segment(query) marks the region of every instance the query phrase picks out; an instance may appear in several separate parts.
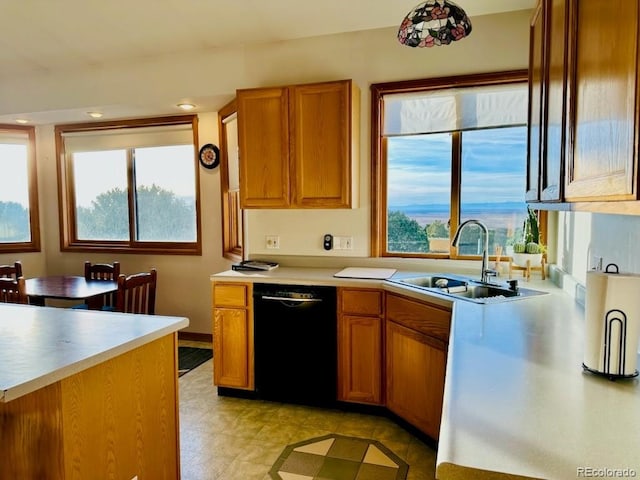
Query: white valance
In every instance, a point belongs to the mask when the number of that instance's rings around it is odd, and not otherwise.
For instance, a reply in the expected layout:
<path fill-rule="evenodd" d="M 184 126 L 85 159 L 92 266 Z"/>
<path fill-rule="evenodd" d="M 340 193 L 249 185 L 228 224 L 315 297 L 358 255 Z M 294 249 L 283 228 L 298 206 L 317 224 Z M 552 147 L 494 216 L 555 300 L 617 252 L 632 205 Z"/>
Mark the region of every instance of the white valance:
<path fill-rule="evenodd" d="M 181 145 L 193 145 L 192 123 L 185 124 L 162 126 L 122 128 L 76 132 L 66 132 L 62 134 L 66 153 L 71 153 L 93 151 L 116 150 L 120 149 Z"/>
<path fill-rule="evenodd" d="M 527 121 L 528 88 L 526 84 L 508 84 L 478 87 L 456 88 L 415 93 L 385 95 L 384 100 L 384 135 L 390 136 L 395 135 L 421 134 L 517 125 L 525 125 Z"/>
<path fill-rule="evenodd" d="M 16 130 L 5 130 L 7 131 L 0 130 L 0 144 L 23 145 L 27 145 L 29 141 L 29 135 L 25 130 L 24 132 Z"/>

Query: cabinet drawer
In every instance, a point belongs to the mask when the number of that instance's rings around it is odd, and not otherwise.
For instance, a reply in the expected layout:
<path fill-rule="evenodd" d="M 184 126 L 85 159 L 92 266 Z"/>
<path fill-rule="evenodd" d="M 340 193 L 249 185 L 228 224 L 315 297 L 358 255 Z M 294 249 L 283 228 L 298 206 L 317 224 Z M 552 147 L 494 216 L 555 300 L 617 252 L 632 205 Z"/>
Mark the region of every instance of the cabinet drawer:
<path fill-rule="evenodd" d="M 377 290 L 365 289 L 348 289 L 344 288 L 340 290 L 340 313 L 347 314 L 374 315 L 379 317 L 382 313 L 382 292 Z"/>
<path fill-rule="evenodd" d="M 387 294 L 386 301 L 386 305 L 387 319 L 428 335 L 441 339 L 448 343 L 450 328 L 451 311 L 445 308 L 417 301 L 392 294 Z"/>
<path fill-rule="evenodd" d="M 244 307 L 248 306 L 249 286 L 244 284 L 235 284 L 215 283 L 213 287 L 213 301 L 215 306 Z"/>

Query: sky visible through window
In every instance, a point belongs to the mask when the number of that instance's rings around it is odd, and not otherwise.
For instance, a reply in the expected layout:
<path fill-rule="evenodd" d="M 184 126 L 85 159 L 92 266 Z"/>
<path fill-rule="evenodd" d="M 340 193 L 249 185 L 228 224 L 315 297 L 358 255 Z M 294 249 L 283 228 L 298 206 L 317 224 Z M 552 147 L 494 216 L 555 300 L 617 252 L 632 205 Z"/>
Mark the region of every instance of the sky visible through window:
<path fill-rule="evenodd" d="M 154 184 L 165 187 L 180 197 L 195 198 L 194 190 L 195 168 L 193 158 L 193 147 L 189 145 L 185 146 L 178 146 L 137 148 L 136 174 L 139 179 L 145 179 L 148 185 Z M 126 189 L 127 185 L 126 160 L 126 150 L 108 150 L 95 152 L 79 152 L 74 154 L 74 165 L 76 205 L 89 208 L 98 195 L 105 193 L 114 188 Z"/>
<path fill-rule="evenodd" d="M 27 154 L 27 146 L 14 144 L 0 144 L 0 169 L 3 173 L 3 187 L 0 191 L 0 202 L 17 202 L 25 208 L 29 207 L 28 177 Z"/>
<path fill-rule="evenodd" d="M 462 132 L 462 164 L 460 198 L 460 222 L 473 218 L 483 221 L 492 232 L 493 244 L 505 246 L 512 242 L 526 215 L 525 190 L 526 155 L 526 126 L 473 130 Z M 424 228 L 437 221 L 447 224 L 450 218 L 452 135 L 448 133 L 388 137 L 388 212 L 401 212 Z"/>

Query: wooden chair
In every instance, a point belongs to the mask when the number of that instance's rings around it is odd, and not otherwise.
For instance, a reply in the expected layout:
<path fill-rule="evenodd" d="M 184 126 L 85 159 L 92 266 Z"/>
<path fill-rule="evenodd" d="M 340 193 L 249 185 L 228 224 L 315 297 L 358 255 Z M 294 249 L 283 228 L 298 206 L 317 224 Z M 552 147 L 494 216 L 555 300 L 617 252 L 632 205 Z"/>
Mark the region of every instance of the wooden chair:
<path fill-rule="evenodd" d="M 0 265 L 0 278 L 10 278 L 15 280 L 19 277 L 23 276 L 22 270 L 22 266 L 20 261 L 16 261 L 13 265 Z"/>
<path fill-rule="evenodd" d="M 111 264 L 102 263 L 98 264 L 93 264 L 89 261 L 85 261 L 84 266 L 84 275 L 86 280 L 101 280 L 116 281 L 120 273 L 120 264 L 116 261 Z"/>
<path fill-rule="evenodd" d="M 155 268 L 151 268 L 150 272 L 144 272 L 126 276 L 122 273 L 118 278 L 118 289 L 116 295 L 116 300 L 115 311 L 125 313 L 155 314 L 155 299 L 157 276 L 157 272 Z"/>
<path fill-rule="evenodd" d="M 84 275 L 86 280 L 116 281 L 120 274 L 120 263 L 116 261 L 110 264 L 104 263 L 93 264 L 89 261 L 85 261 L 84 266 Z M 103 307 L 107 307 L 107 309 L 111 309 L 115 308 L 115 293 L 103 295 Z"/>
<path fill-rule="evenodd" d="M 21 276 L 16 279 L 6 278 L 0 278 L 0 303 L 11 303 L 28 304 L 28 299 L 26 291 L 26 285 L 24 277 Z"/>

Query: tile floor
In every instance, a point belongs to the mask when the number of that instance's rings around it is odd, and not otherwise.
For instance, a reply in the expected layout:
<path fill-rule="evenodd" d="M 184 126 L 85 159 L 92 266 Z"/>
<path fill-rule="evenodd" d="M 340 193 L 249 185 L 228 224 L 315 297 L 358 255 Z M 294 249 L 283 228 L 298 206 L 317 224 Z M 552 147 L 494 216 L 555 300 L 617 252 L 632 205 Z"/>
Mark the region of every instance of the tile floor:
<path fill-rule="evenodd" d="M 387 418 L 304 406 L 217 396 L 217 389 L 212 384 L 212 359 L 200 366 L 179 378 L 180 438 L 182 480 L 271 480 L 268 471 L 287 445 L 309 439 L 334 433 L 378 440 L 410 465 L 407 480 L 430 480 L 435 478 L 435 451 Z M 180 345 L 199 346 L 195 343 L 181 341 Z"/>

